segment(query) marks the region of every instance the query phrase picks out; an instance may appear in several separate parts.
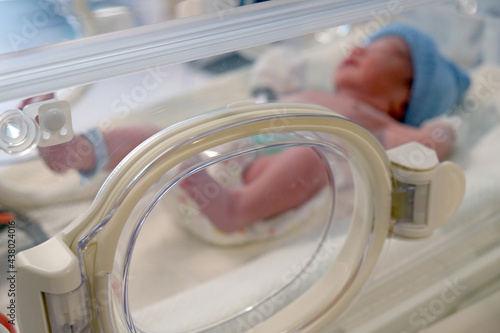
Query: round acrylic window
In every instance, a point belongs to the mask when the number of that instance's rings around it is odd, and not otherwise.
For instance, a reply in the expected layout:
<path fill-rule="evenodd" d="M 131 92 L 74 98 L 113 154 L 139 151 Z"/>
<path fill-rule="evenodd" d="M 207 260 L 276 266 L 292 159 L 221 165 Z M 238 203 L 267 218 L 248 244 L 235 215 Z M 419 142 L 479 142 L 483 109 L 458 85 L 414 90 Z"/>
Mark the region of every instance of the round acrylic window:
<path fill-rule="evenodd" d="M 133 252 L 125 255 L 124 275 L 116 278 L 124 281 L 122 293 L 126 302 L 125 311 L 136 330 L 143 332 L 221 332 L 247 331 L 273 315 L 308 290 L 329 268 L 344 245 L 353 215 L 354 203 L 354 183 L 350 159 L 340 141 L 329 138 L 331 143 L 324 143 L 324 136 L 310 133 L 282 133 L 272 136 L 267 134 L 233 141 L 203 152 L 178 166 L 155 183 L 131 214 L 127 224 L 137 228 L 137 239 L 122 239 Z M 253 221 L 243 227 L 227 226 L 228 195 L 244 191 L 255 184 L 264 173 L 273 171 L 259 169 L 285 158 L 306 151 L 315 154 L 322 165 L 322 184 L 306 199 L 297 206 Z M 278 182 L 258 188 L 260 198 L 254 204 L 254 209 L 271 202 L 280 202 L 297 193 L 294 189 L 307 190 L 319 177 L 311 167 L 304 173 L 293 171 L 294 165 L 289 165 L 290 169 L 282 171 L 285 184 Z M 258 175 L 248 175 L 257 168 Z M 282 189 L 271 188 L 281 184 Z"/>
<path fill-rule="evenodd" d="M 158 135 L 131 155 L 110 177 L 96 199 L 96 207 L 102 211 L 103 218 L 79 244 L 87 274 L 92 274 L 96 297 L 107 295 L 97 303 L 103 325 L 131 332 L 229 332 L 254 330 L 260 332 L 309 329 L 341 311 L 359 291 L 372 268 L 387 234 L 390 186 L 388 166 L 378 143 L 362 129 L 347 120 L 298 108 L 305 113 L 296 114 L 291 106 L 283 116 L 264 106 L 247 112 L 212 116 L 212 120 L 198 120 L 198 125 L 182 124 Z"/>

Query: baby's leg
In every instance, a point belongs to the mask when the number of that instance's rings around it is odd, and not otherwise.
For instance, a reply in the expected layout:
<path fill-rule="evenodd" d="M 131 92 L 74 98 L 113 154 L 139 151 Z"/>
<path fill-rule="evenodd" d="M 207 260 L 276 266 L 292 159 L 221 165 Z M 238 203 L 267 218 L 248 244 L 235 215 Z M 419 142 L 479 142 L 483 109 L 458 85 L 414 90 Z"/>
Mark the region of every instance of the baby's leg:
<path fill-rule="evenodd" d="M 244 184 L 247 184 L 251 182 L 261 175 L 264 170 L 268 167 L 270 163 L 272 163 L 273 159 L 276 155 L 266 155 L 268 156 L 263 156 L 257 159 L 247 167 L 244 171 L 242 176 Z"/>
<path fill-rule="evenodd" d="M 219 229 L 226 232 L 233 232 L 258 221 L 272 217 L 287 210 L 297 207 L 304 203 L 317 193 L 326 183 L 328 178 L 324 162 L 314 149 L 304 147 L 288 148 L 281 153 L 273 156 L 267 156 L 254 162 L 245 173 L 245 185 L 234 189 L 222 187 L 203 170 L 191 176 L 180 184 L 198 204 L 201 210 L 212 222 Z"/>
<path fill-rule="evenodd" d="M 247 222 L 269 218 L 290 209 L 298 207 L 310 199 L 327 183 L 328 179 L 326 164 L 322 158 L 314 149 L 306 147 L 296 147 L 286 149 L 282 153 L 272 156 L 256 176 L 248 183 L 239 190 L 240 194 L 239 211 L 247 217 Z"/>
<path fill-rule="evenodd" d="M 190 176 L 181 182 L 180 185 L 189 195 L 195 202 L 202 213 L 209 218 L 214 225 L 222 231 L 230 233 L 239 230 L 245 226 L 237 220 L 237 215 L 234 209 L 237 202 L 239 194 L 236 189 L 224 187 L 209 175 L 205 169 Z"/>

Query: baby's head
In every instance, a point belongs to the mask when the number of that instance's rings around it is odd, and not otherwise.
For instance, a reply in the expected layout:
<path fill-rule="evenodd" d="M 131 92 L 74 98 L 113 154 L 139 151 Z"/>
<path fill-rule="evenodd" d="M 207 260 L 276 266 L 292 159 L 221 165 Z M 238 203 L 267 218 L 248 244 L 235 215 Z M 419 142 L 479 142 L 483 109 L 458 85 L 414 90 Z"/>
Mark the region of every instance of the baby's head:
<path fill-rule="evenodd" d="M 412 126 L 418 126 L 424 121 L 443 114 L 450 110 L 460 100 L 470 83 L 468 76 L 454 64 L 441 55 L 432 39 L 428 36 L 410 27 L 400 24 L 390 24 L 379 31 L 370 38 L 366 46 L 354 49 L 350 56 L 339 66 L 335 78 L 335 84 L 337 91 L 347 91 L 361 99 L 386 112 L 394 118 Z"/>

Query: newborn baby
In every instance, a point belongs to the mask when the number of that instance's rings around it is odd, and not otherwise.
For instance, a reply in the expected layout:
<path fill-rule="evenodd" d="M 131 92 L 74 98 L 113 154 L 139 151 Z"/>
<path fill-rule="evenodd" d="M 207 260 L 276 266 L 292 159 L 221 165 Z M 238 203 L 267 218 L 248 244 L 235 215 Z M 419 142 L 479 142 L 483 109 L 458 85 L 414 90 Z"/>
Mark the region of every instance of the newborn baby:
<path fill-rule="evenodd" d="M 451 151 L 455 140 L 453 129 L 447 123 L 436 123 L 425 125 L 425 121 L 448 112 L 459 101 L 469 85 L 469 77 L 454 64 L 442 57 L 431 38 L 408 26 L 397 24 L 390 24 L 371 37 L 366 45 L 355 48 L 339 67 L 333 77 L 335 89 L 332 93 L 313 91 L 305 91 L 289 96 L 282 97 L 281 101 L 315 104 L 321 105 L 343 115 L 369 130 L 387 149 L 412 141 L 417 141 L 435 150 L 441 160 Z M 322 189 L 329 178 L 323 158 L 311 147 L 292 147 L 273 155 L 261 156 L 247 166 L 242 175 L 242 186 L 235 188 L 222 188 L 218 195 L 199 208 L 216 228 L 226 233 L 232 233 L 253 224 L 273 217 L 288 210 L 301 206 Z M 97 130 L 78 136 L 71 142 L 57 146 L 39 149 L 41 155 L 49 167 L 58 173 L 71 168 L 77 169 L 86 176 L 90 176 L 103 169 L 112 170 L 133 148 L 156 132 L 156 128 L 135 126 L 101 133 Z M 181 185 L 192 198 L 206 185 L 215 181 L 203 169 L 186 179 Z M 93 152 L 82 157 L 79 151 Z"/>

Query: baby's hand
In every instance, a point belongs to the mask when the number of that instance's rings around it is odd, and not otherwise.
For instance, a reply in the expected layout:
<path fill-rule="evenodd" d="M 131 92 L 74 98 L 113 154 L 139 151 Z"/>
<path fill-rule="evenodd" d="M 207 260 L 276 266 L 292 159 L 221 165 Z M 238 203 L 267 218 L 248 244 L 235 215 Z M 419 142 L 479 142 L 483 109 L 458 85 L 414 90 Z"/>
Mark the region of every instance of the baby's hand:
<path fill-rule="evenodd" d="M 40 155 L 48 167 L 52 170 L 58 173 L 63 173 L 70 169 L 85 170 L 93 170 L 95 163 L 95 155 L 93 145 L 88 139 L 81 135 L 79 136 L 75 136 L 71 141 L 58 145 L 47 147 L 40 147 L 38 148 Z"/>

